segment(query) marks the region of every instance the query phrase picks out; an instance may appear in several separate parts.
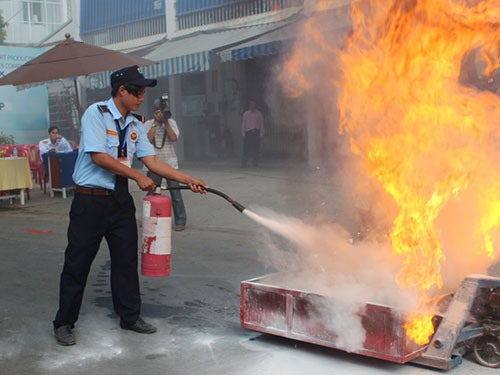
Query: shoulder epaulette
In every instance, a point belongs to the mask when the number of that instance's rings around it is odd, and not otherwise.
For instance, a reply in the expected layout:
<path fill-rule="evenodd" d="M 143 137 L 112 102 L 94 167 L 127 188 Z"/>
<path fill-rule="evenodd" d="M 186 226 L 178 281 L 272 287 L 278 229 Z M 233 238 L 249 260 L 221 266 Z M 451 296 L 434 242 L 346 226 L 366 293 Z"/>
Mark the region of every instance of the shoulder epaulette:
<path fill-rule="evenodd" d="M 131 113 L 133 116 L 141 122 L 144 123 L 145 121 L 145 117 L 141 115 L 133 113 Z"/>
<path fill-rule="evenodd" d="M 110 112 L 109 108 L 105 105 L 100 105 L 98 104 L 97 106 L 101 113 L 103 113 Z"/>

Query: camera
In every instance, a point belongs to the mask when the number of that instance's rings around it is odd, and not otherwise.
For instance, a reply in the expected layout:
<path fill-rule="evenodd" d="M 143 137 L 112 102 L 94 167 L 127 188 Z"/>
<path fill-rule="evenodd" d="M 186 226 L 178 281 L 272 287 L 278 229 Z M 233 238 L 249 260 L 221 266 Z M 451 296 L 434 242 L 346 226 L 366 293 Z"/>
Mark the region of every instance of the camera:
<path fill-rule="evenodd" d="M 155 100 L 154 103 L 155 110 L 159 108 L 162 112 L 164 118 L 167 119 L 171 117 L 171 113 L 169 109 L 169 105 L 168 98 L 169 98 L 168 94 L 162 94 L 161 97 Z"/>

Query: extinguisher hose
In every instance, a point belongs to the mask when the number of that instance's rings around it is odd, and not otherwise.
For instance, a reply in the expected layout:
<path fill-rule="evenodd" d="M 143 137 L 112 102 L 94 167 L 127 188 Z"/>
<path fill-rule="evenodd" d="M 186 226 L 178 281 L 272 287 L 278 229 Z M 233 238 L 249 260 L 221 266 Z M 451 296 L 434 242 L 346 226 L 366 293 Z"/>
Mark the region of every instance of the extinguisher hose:
<path fill-rule="evenodd" d="M 210 193 L 212 193 L 219 196 L 223 198 L 234 206 L 239 212 L 243 212 L 246 208 L 242 205 L 224 193 L 215 189 L 209 188 L 202 188 L 205 190 Z M 190 187 L 186 185 L 179 185 L 181 186 L 167 187 L 167 190 L 190 190 Z"/>

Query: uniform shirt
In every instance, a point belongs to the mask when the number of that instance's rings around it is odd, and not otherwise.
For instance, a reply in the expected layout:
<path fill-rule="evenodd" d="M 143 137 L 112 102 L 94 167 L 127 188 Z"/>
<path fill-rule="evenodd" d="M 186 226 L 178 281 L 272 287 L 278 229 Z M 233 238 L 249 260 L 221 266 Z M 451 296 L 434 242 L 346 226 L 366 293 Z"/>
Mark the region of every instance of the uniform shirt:
<path fill-rule="evenodd" d="M 55 150 L 57 152 L 71 152 L 72 148 L 65 138 L 63 137 L 64 138 L 57 139 L 55 145 L 51 142 L 50 138 L 48 138 L 39 142 L 39 145 L 40 155 L 42 155 L 51 151 L 51 150 Z"/>
<path fill-rule="evenodd" d="M 246 132 L 251 130 L 256 129 L 260 130 L 260 135 L 263 136 L 264 134 L 264 122 L 262 113 L 258 110 L 249 110 L 245 111 L 243 115 L 242 128 L 242 136 L 244 136 Z"/>
<path fill-rule="evenodd" d="M 171 141 L 167 133 L 164 146 L 160 149 L 156 147 L 161 147 L 164 134 L 166 132 L 166 128 L 164 124 L 160 124 L 155 128 L 155 132 L 154 143 L 156 154 L 160 160 L 164 161 L 172 167 L 178 170 L 178 162 L 174 147 L 175 142 Z M 172 119 L 168 119 L 170 125 L 177 138 L 178 138 L 180 134 L 176 121 Z M 152 127 L 155 121 L 153 120 L 148 120 L 145 124 L 147 134 Z"/>
<path fill-rule="evenodd" d="M 115 120 L 118 120 L 121 132 L 125 131 L 125 141 L 127 145 L 127 153 L 131 161 L 135 152 L 138 158 L 155 155 L 154 148 L 148 140 L 144 124 L 131 114 L 129 113 L 124 120 L 122 116 L 111 98 L 107 101 L 93 104 L 86 110 L 82 118 L 82 130 L 79 152 L 74 171 L 73 179 L 76 184 L 82 186 L 100 188 L 104 188 L 114 190 L 115 186 L 115 175 L 99 166 L 92 161 L 90 153 L 94 152 L 101 153 L 107 153 L 116 159 L 118 154 L 119 136 L 117 125 Z M 97 105 L 104 105 L 108 107 L 109 112 L 101 112 Z"/>

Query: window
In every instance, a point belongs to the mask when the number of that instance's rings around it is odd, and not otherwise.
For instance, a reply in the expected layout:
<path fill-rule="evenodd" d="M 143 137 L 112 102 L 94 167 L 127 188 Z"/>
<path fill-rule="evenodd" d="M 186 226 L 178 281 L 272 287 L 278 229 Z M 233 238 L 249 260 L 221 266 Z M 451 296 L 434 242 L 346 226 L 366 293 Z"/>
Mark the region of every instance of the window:
<path fill-rule="evenodd" d="M 41 4 L 40 2 L 28 1 L 24 1 L 23 4 L 23 21 L 26 22 L 40 23 L 42 20 Z"/>
<path fill-rule="evenodd" d="M 48 24 L 58 24 L 62 23 L 62 7 L 61 0 L 28 0 L 22 2 L 22 6 L 23 22 L 39 23 Z"/>
<path fill-rule="evenodd" d="M 47 22 L 50 23 L 62 23 L 62 9 L 60 4 L 48 3 L 46 4 L 47 14 Z"/>

